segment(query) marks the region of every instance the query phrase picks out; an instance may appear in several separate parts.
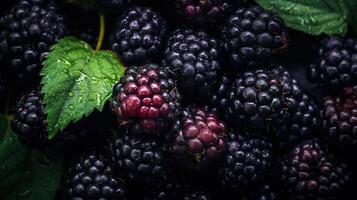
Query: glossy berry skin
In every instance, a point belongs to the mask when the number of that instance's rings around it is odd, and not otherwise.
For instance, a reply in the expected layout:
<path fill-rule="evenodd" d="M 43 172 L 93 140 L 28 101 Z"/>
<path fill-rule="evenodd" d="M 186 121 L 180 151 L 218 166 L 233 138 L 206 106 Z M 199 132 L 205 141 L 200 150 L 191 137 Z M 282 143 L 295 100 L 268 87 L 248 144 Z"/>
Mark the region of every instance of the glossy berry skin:
<path fill-rule="evenodd" d="M 356 83 L 357 77 L 357 40 L 351 38 L 347 39 L 343 39 L 338 37 L 328 37 L 322 40 L 317 52 L 316 59 L 314 64 L 310 65 L 309 72 L 310 79 L 321 86 L 327 87 L 335 90 L 340 89 L 344 87 L 351 86 Z"/>
<path fill-rule="evenodd" d="M 319 140 L 314 139 L 303 142 L 294 147 L 291 152 L 286 155 L 284 160 L 281 162 L 282 172 L 282 181 L 289 198 L 293 200 L 332 199 L 339 199 L 338 196 L 343 190 L 346 185 L 349 181 L 350 175 L 345 165 L 336 161 L 333 156 Z"/>
<path fill-rule="evenodd" d="M 114 87 L 113 100 L 111 104 L 112 111 L 117 115 L 119 125 L 133 125 L 135 132 L 143 132 L 147 134 L 160 134 L 167 130 L 176 116 L 178 116 L 181 110 L 180 103 L 181 97 L 178 91 L 177 91 L 175 82 L 168 75 L 165 70 L 161 69 L 157 64 L 148 64 L 140 67 L 134 66 L 127 68 L 125 74 L 121 79 Z"/>
<path fill-rule="evenodd" d="M 312 135 L 314 130 L 320 126 L 320 119 L 317 107 L 310 97 L 302 90 L 298 82 L 292 78 L 289 72 L 282 67 L 275 67 L 269 70 L 256 69 L 258 70 L 247 71 L 237 78 L 222 80 L 226 83 L 221 83 L 216 94 L 221 93 L 215 97 L 212 106 L 214 110 L 221 110 L 221 113 L 227 121 L 233 127 L 237 127 L 243 130 L 248 130 L 248 132 L 267 136 L 274 141 L 278 147 L 284 148 L 303 139 Z"/>
<path fill-rule="evenodd" d="M 234 0 L 199 0 L 201 1 L 193 0 L 173 0 L 177 12 L 182 16 L 190 23 L 196 25 L 208 25 L 211 23 L 215 23 L 222 20 L 229 15 L 235 5 L 236 2 L 239 2 L 239 0 L 235 2 Z"/>
<path fill-rule="evenodd" d="M 236 131 L 237 130 L 232 130 L 227 137 L 227 149 L 219 168 L 219 178 L 223 186 L 227 187 L 231 187 L 235 188 L 249 186 L 255 184 L 259 181 L 263 179 L 268 173 L 271 167 L 273 162 L 272 149 L 272 144 L 263 138 L 245 135 L 239 135 L 242 134 Z"/>
<path fill-rule="evenodd" d="M 125 199 L 125 185 L 122 179 L 116 176 L 105 158 L 97 153 L 88 153 L 90 154 L 83 155 L 73 164 L 65 176 L 65 184 L 64 199 L 78 199 L 95 200 L 99 199 L 116 200 L 121 200 Z"/>
<path fill-rule="evenodd" d="M 108 45 L 111 49 L 119 54 L 124 64 L 129 65 L 140 65 L 145 64 L 151 61 L 155 61 L 162 51 L 163 44 L 167 36 L 167 25 L 165 20 L 160 15 L 150 8 L 142 7 L 132 7 L 128 9 L 120 16 L 116 20 L 113 29 L 111 31 Z"/>
<path fill-rule="evenodd" d="M 217 81 L 218 72 L 221 68 L 221 66 L 219 58 L 221 54 L 221 50 L 217 40 L 209 36 L 204 31 L 195 31 L 191 29 L 178 29 L 170 36 L 164 55 L 164 65 L 178 81 L 180 91 L 187 96 L 200 98 L 209 96 L 209 93 L 213 85 Z"/>
<path fill-rule="evenodd" d="M 12 127 L 19 137 L 19 140 L 26 145 L 31 147 L 35 147 L 42 148 L 47 145 L 49 141 L 47 137 L 47 117 L 45 114 L 44 105 L 42 101 L 42 96 L 39 90 L 31 90 L 21 99 L 19 103 L 14 120 L 12 122 Z"/>
<path fill-rule="evenodd" d="M 199 169 L 199 170 L 209 166 L 216 160 L 222 156 L 225 150 L 225 143 L 224 139 L 227 131 L 225 124 L 213 113 L 207 112 L 198 108 L 186 108 L 183 112 L 181 117 L 176 121 L 171 132 L 173 132 L 169 135 L 171 142 L 170 147 L 170 151 L 176 162 L 184 168 L 191 170 Z"/>
<path fill-rule="evenodd" d="M 67 28 L 65 24 L 64 17 L 60 12 L 58 6 L 54 1 L 36 0 L 21 0 L 4 16 L 0 18 L 0 55 L 3 54 L 3 61 L 6 63 L 1 67 L 8 67 L 5 69 L 7 73 L 18 80 L 23 80 L 27 84 L 34 85 L 39 79 L 39 71 L 43 68 L 41 64 L 50 50 L 50 47 L 54 44 L 67 33 Z"/>
<path fill-rule="evenodd" d="M 324 104 L 322 112 L 323 120 L 324 136 L 326 137 L 330 144 L 332 144 L 340 151 L 348 153 L 352 153 L 357 151 L 357 90 L 357 86 L 352 87 L 347 87 L 342 90 L 338 96 L 330 96 L 324 98 Z"/>
<path fill-rule="evenodd" d="M 269 60 L 274 55 L 278 53 L 286 47 L 288 42 L 287 33 L 284 22 L 278 15 L 262 8 L 258 5 L 251 5 L 253 6 L 239 8 L 236 12 L 227 19 L 224 25 L 222 38 L 223 42 L 224 50 L 228 53 L 231 64 L 231 68 L 238 70 L 247 69 L 261 65 Z"/>
<path fill-rule="evenodd" d="M 162 145 L 159 140 L 152 138 L 147 137 L 140 135 L 136 135 L 128 133 L 123 132 L 118 135 L 118 137 L 114 138 L 110 144 L 112 161 L 113 165 L 118 169 L 118 171 L 122 172 L 128 180 L 136 184 L 144 185 L 148 185 L 153 188 L 163 186 L 169 174 L 166 151 L 166 147 Z"/>
<path fill-rule="evenodd" d="M 14 119 L 12 121 L 12 127 L 21 142 L 25 145 L 31 148 L 35 148 L 44 151 L 51 149 L 59 150 L 64 153 L 78 151 L 82 152 L 84 150 L 88 147 L 96 146 L 94 144 L 99 144 L 105 139 L 105 131 L 101 125 L 110 127 L 111 122 L 101 114 L 93 113 L 91 116 L 84 118 L 76 123 L 69 125 L 66 129 L 59 133 L 53 139 L 48 139 L 47 123 L 47 116 L 44 109 L 43 96 L 38 88 L 30 90 L 22 96 L 17 105 Z"/>

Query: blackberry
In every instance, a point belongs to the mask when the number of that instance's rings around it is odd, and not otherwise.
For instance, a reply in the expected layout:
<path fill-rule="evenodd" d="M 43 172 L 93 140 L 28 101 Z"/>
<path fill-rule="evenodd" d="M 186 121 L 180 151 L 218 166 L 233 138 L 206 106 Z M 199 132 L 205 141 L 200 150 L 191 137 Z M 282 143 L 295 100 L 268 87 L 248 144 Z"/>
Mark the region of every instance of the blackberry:
<path fill-rule="evenodd" d="M 288 41 L 286 28 L 283 20 L 276 14 L 266 10 L 257 5 L 251 5 L 253 6 L 239 8 L 225 23 L 222 34 L 223 40 L 223 48 L 229 56 L 232 68 L 238 70 L 259 66 L 266 62 L 274 55 L 286 48 Z"/>
<path fill-rule="evenodd" d="M 68 32 L 64 20 L 64 16 L 60 13 L 59 8 L 54 1 L 36 0 L 21 0 L 4 16 L 0 20 L 0 55 L 3 55 L 4 66 L 7 66 L 6 72 L 16 77 L 17 81 L 21 80 L 28 84 L 32 84 L 39 80 L 39 72 L 42 66 L 41 63 L 50 50 L 51 45 L 55 44 L 55 43 Z"/>
<path fill-rule="evenodd" d="M 271 167 L 273 162 L 272 151 L 272 144 L 266 140 L 262 138 L 250 136 L 239 135 L 236 130 L 232 130 L 227 137 L 227 150 L 219 169 L 219 176 L 222 184 L 226 187 L 240 187 L 249 186 L 255 184 L 267 175 Z"/>
<path fill-rule="evenodd" d="M 188 108 L 183 111 L 182 116 L 178 118 L 168 136 L 168 140 L 170 141 L 170 145 L 169 152 L 173 155 L 176 162 L 185 169 L 193 170 L 197 169 L 200 170 L 206 168 L 216 160 L 224 153 L 225 147 L 225 142 L 224 140 L 226 132 L 226 125 L 220 120 L 217 117 L 214 113 L 207 112 L 198 108 Z"/>
<path fill-rule="evenodd" d="M 114 165 L 119 171 L 124 173 L 129 181 L 143 185 L 147 184 L 151 187 L 158 187 L 163 186 L 170 173 L 168 166 L 165 146 L 163 146 L 157 139 L 141 136 L 143 135 L 136 135 L 131 133 L 121 132 L 117 137 L 113 139 L 110 145 L 112 161 Z"/>
<path fill-rule="evenodd" d="M 94 200 L 101 199 L 114 200 L 118 200 L 125 199 L 125 184 L 122 179 L 116 176 L 105 158 L 97 153 L 90 153 L 81 156 L 71 167 L 65 176 L 64 186 L 65 190 L 63 193 L 64 199 L 79 199 Z"/>
<path fill-rule="evenodd" d="M 197 25 L 207 25 L 211 23 L 215 23 L 222 20 L 230 14 L 236 4 L 236 2 L 240 2 L 240 0 L 237 1 L 233 0 L 174 0 L 174 5 L 179 14 L 185 17 L 186 20 L 192 24 Z"/>
<path fill-rule="evenodd" d="M 348 39 L 344 39 L 337 37 L 326 37 L 321 43 L 317 53 L 316 59 L 314 64 L 310 65 L 309 72 L 309 76 L 312 82 L 317 83 L 322 86 L 334 89 L 339 89 L 343 87 L 349 86 L 353 86 L 357 79 L 357 40 L 352 38 Z"/>
<path fill-rule="evenodd" d="M 225 110 L 228 106 L 229 102 L 229 95 L 231 87 L 233 82 L 233 78 L 232 78 L 226 74 L 223 74 L 216 83 L 214 87 L 211 92 L 210 99 L 207 104 L 207 108 L 212 111 L 219 114 L 221 116 L 225 116 L 226 112 Z"/>
<path fill-rule="evenodd" d="M 306 200 L 325 199 L 338 199 L 338 196 L 350 179 L 350 175 L 345 165 L 336 161 L 333 156 L 319 140 L 315 139 L 303 142 L 295 146 L 290 153 L 286 155 L 284 160 L 281 162 L 282 170 L 282 178 L 283 184 L 286 188 L 287 194 L 291 199 L 302 199 Z"/>
<path fill-rule="evenodd" d="M 67 151 L 74 151 L 79 144 L 86 144 L 86 146 L 91 146 L 90 144 L 98 143 L 104 140 L 105 136 L 99 124 L 105 124 L 106 127 L 109 122 L 102 122 L 101 118 L 107 120 L 101 115 L 97 115 L 94 113 L 90 116 L 81 120 L 74 124 L 69 125 L 63 132 L 57 134 L 56 137 L 50 140 L 48 139 L 47 124 L 47 116 L 44 111 L 43 97 L 38 89 L 34 89 L 27 92 L 18 103 L 15 115 L 15 117 L 12 122 L 12 127 L 14 131 L 18 136 L 19 140 L 25 145 L 29 147 L 44 150 L 48 148 L 52 148 Z M 81 147 L 81 151 L 85 148 Z"/>
<path fill-rule="evenodd" d="M 323 111 L 322 110 L 324 133 L 326 134 L 327 140 L 331 143 L 341 151 L 346 152 L 356 152 L 357 148 L 357 86 L 352 87 L 348 87 L 344 88 L 338 96 L 333 96 L 325 97 Z"/>
<path fill-rule="evenodd" d="M 307 137 L 311 136 L 315 129 L 319 127 L 320 121 L 318 110 L 316 105 L 301 89 L 297 81 L 282 67 L 276 67 L 269 70 L 258 69 L 251 71 L 247 71 L 237 78 L 233 79 L 232 84 L 229 88 L 225 85 L 221 91 L 227 93 L 219 97 L 212 106 L 216 108 L 223 109 L 224 117 L 233 127 L 237 127 L 246 130 L 251 133 L 261 134 L 265 134 L 276 142 L 278 146 L 284 148 L 289 145 Z"/>
<path fill-rule="evenodd" d="M 177 29 L 169 39 L 165 53 L 164 66 L 166 66 L 174 77 L 178 80 L 178 84 L 183 94 L 187 94 L 187 96 L 193 95 L 198 97 L 207 96 L 212 86 L 215 82 L 217 78 L 217 74 L 221 67 L 219 60 L 220 52 L 219 43 L 215 39 L 208 36 L 205 32 L 201 31 L 196 32 L 190 29 Z"/>
<path fill-rule="evenodd" d="M 134 66 L 127 68 L 125 74 L 118 83 L 114 87 L 113 98 L 111 105 L 112 110 L 117 116 L 120 125 L 132 125 L 133 131 L 137 133 L 142 132 L 149 134 L 160 134 L 169 128 L 175 117 L 179 115 L 181 111 L 180 103 L 181 97 L 175 85 L 175 81 L 171 79 L 166 71 L 155 64 L 148 64 L 140 67 Z"/>
<path fill-rule="evenodd" d="M 125 65 L 141 65 L 154 60 L 160 55 L 167 33 L 167 25 L 165 20 L 160 15 L 150 8 L 140 7 L 131 7 L 115 20 L 115 24 L 111 32 L 109 42 L 110 48 L 119 54 Z"/>

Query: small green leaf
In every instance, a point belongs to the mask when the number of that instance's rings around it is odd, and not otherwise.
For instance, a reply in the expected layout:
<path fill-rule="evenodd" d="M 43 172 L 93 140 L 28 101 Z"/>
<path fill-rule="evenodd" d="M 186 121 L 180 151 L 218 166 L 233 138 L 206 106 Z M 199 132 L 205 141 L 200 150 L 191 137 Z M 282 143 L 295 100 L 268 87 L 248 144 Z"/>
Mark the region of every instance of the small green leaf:
<path fill-rule="evenodd" d="M 279 13 L 284 20 L 288 27 L 295 29 L 314 35 L 318 35 L 322 33 L 325 33 L 329 35 L 343 35 L 347 32 L 347 28 L 348 18 L 350 14 L 353 10 L 349 9 L 345 5 L 344 1 L 355 1 L 353 0 L 284 0 L 256 0 L 260 5 L 266 9 Z M 357 8 L 354 6 L 354 13 Z"/>
<path fill-rule="evenodd" d="M 0 116 L 0 122 L 1 126 L 0 128 L 3 132 L 5 126 L 5 134 L 0 139 L 0 193 L 1 199 L 12 200 L 50 200 L 54 199 L 57 188 L 58 189 L 62 172 L 63 160 L 62 158 L 56 157 L 55 161 L 48 158 L 36 150 L 31 150 L 25 147 L 18 141 L 17 137 L 12 131 L 6 118 Z"/>
<path fill-rule="evenodd" d="M 44 62 L 44 67 L 41 72 L 43 85 L 42 92 L 44 95 L 44 102 L 46 105 L 45 111 L 48 117 L 48 124 L 49 138 L 53 138 L 58 132 L 63 130 L 70 122 L 75 122 L 79 120 L 84 116 L 89 116 L 94 109 L 102 110 L 107 100 L 111 99 L 113 85 L 120 79 L 124 72 L 124 67 L 119 61 L 118 57 L 112 51 L 93 51 L 89 44 L 72 37 L 68 37 L 60 40 L 57 44 L 53 46 L 52 51 Z"/>

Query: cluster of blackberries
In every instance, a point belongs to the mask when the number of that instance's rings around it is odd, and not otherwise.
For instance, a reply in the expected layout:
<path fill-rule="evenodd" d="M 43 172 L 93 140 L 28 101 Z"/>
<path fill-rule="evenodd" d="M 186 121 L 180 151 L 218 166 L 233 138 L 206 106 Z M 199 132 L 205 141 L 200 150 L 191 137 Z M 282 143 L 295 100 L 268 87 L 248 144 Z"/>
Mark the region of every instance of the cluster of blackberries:
<path fill-rule="evenodd" d="M 232 197 L 243 200 L 274 200 L 281 199 L 304 200 L 330 200 L 342 198 L 352 182 L 353 162 L 352 156 L 357 150 L 357 53 L 357 40 L 329 37 L 322 41 L 307 72 L 312 82 L 323 91 L 330 87 L 329 96 L 319 99 L 314 98 L 301 87 L 301 83 L 287 68 L 278 66 L 280 52 L 289 55 L 288 42 L 297 38 L 288 38 L 288 30 L 279 15 L 263 8 L 254 1 L 244 0 L 175 0 L 162 2 L 145 0 L 95 0 L 96 8 L 101 12 L 107 13 L 104 48 L 116 52 L 125 66 L 125 73 L 113 87 L 113 97 L 102 113 L 95 112 L 79 121 L 70 125 L 53 139 L 48 139 L 47 119 L 39 82 L 39 73 L 52 45 L 65 36 L 74 35 L 94 46 L 98 39 L 98 22 L 88 23 L 79 20 L 81 15 L 86 15 L 91 22 L 93 12 L 52 0 L 21 0 L 0 15 L 0 112 L 14 111 L 12 127 L 21 142 L 28 147 L 40 150 L 47 154 L 54 151 L 64 153 L 70 162 L 58 195 L 58 199 L 117 200 L 125 199 L 162 200 L 212 200 Z M 3 109 L 12 99 L 10 93 L 15 90 L 15 97 L 24 90 L 29 90 L 18 100 L 17 109 Z"/>

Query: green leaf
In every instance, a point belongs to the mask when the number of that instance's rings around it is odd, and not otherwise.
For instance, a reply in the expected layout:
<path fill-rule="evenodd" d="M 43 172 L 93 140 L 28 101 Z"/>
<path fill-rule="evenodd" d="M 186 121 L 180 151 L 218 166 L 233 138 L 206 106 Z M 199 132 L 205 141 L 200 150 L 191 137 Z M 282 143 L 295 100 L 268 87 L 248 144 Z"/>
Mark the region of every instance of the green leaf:
<path fill-rule="evenodd" d="M 124 68 L 115 53 L 108 51 L 95 51 L 91 49 L 90 45 L 73 37 L 68 37 L 61 40 L 53 46 L 52 51 L 44 62 L 44 67 L 41 72 L 43 85 L 42 92 L 44 95 L 44 102 L 46 105 L 45 111 L 48 117 L 48 124 L 49 138 L 53 138 L 58 132 L 63 130 L 69 123 L 78 121 L 84 116 L 88 116 L 95 109 L 102 110 L 107 100 L 111 99 L 113 85 L 120 79 L 124 72 Z"/>
<path fill-rule="evenodd" d="M 54 199 L 56 191 L 59 185 L 62 172 L 63 160 L 57 157 L 55 161 L 51 160 L 36 150 L 31 150 L 23 146 L 18 140 L 16 136 L 11 129 L 5 117 L 0 117 L 1 130 L 4 130 L 4 124 L 6 124 L 6 128 L 4 136 L 0 140 L 0 195 L 1 199 L 12 200 L 50 200 Z"/>
<path fill-rule="evenodd" d="M 295 29 L 314 35 L 318 35 L 322 33 L 325 33 L 329 35 L 344 35 L 347 31 L 347 25 L 349 16 L 353 9 L 348 7 L 346 3 L 347 1 L 351 2 L 355 0 L 256 0 L 260 5 L 266 9 L 279 13 L 284 20 L 288 27 Z M 357 8 L 354 6 L 354 13 Z"/>

